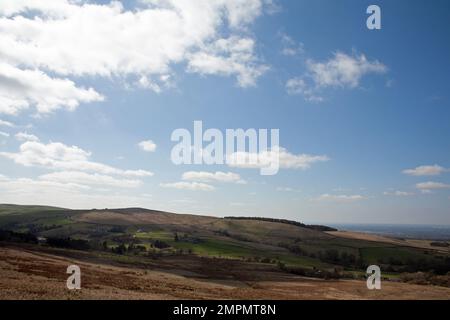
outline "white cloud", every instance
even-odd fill
[[[32,134],[29,134],[25,132],[20,132],[16,134],[15,133],[15,138],[19,141],[32,141],[36,142],[39,141],[39,138],[36,136]]]
[[[14,160],[15,163],[30,167],[41,167],[56,170],[71,170],[93,172],[104,174],[110,174],[134,177],[139,177],[152,176],[154,173],[143,170],[124,170],[100,163],[96,162],[90,161],[91,153],[84,150],[76,146],[68,146],[62,143],[54,142],[46,144],[34,141],[27,141],[20,145],[19,152],[15,153],[5,152],[0,152],[1,156]]]
[[[23,0],[3,0],[0,5],[0,14],[9,17],[26,10],[39,10],[47,13],[53,16],[62,16],[68,12],[70,0],[56,1],[45,1]]]
[[[182,174],[182,180],[194,181],[201,182],[225,182],[232,183],[245,184],[246,182],[241,179],[240,175],[235,173],[229,172],[220,172],[220,171],[212,173],[213,172],[193,171],[189,171]]]
[[[168,78],[176,65],[188,65],[188,71],[204,74],[235,76],[240,86],[252,86],[267,68],[260,63],[254,52],[254,41],[249,35],[248,28],[253,21],[264,12],[264,7],[270,7],[272,1],[256,0],[201,0],[191,1],[169,0],[146,0],[136,7],[128,10],[118,0],[102,4],[92,2],[61,0],[44,1],[24,0],[1,0],[0,5],[0,58],[2,62],[1,81],[15,90],[0,90],[0,112],[14,114],[35,105],[39,113],[50,112],[59,108],[75,109],[80,103],[102,100],[102,96],[92,88],[86,89],[76,86],[73,79],[85,76],[98,76],[110,79],[121,78],[157,92],[167,86]],[[222,34],[227,34],[228,38],[222,39]]]
[[[281,53],[286,56],[296,56],[304,53],[304,44],[300,42],[296,42],[293,38],[288,35],[284,33],[280,33],[279,35],[281,39],[282,48]]]
[[[291,153],[285,148],[280,147],[273,150],[264,151],[259,153],[241,152],[236,152],[228,156],[227,160],[227,164],[232,167],[243,168],[267,168],[278,156],[279,162],[279,167],[283,169],[308,169],[315,163],[329,161],[329,158],[325,155],[320,155],[300,154],[296,155]]]
[[[58,172],[55,172],[39,176],[39,180],[61,183],[73,183],[83,185],[93,185],[108,186],[126,188],[136,188],[142,185],[142,181],[138,180],[120,179],[115,178],[111,176],[103,175],[96,173],[92,174],[84,172],[76,171],[62,171]]]
[[[290,187],[277,187],[276,190],[280,192],[301,192],[301,190],[292,188]]]
[[[0,113],[15,115],[22,110],[27,109],[33,104],[39,113],[48,113],[61,108],[65,108],[69,110],[73,110],[81,103],[85,102],[102,101],[103,97],[92,88],[86,89],[77,87],[73,81],[66,79],[52,78],[43,72],[38,70],[23,70],[13,66],[4,63],[0,63]],[[0,44],[0,52],[2,50]]]
[[[189,55],[188,67],[188,71],[203,74],[214,74],[227,76],[234,75],[237,77],[238,83],[241,87],[255,86],[257,79],[268,70],[267,66],[259,64],[254,55],[254,41],[249,38],[230,37],[226,39],[220,39],[205,47],[201,50],[193,54]]]
[[[308,85],[304,79],[296,77],[296,78],[289,79],[286,83],[286,89],[288,93],[292,95],[299,94],[303,95],[303,96],[306,101],[313,102],[321,102],[325,99],[324,98],[318,95],[317,96],[316,90]]]
[[[387,67],[379,61],[370,61],[362,54],[358,56],[355,55],[351,56],[340,52],[335,53],[333,58],[325,62],[315,62],[310,60],[307,67],[316,85],[323,87],[346,87],[353,88],[358,86],[362,77],[365,75],[372,73],[376,73],[381,74],[387,72]]]
[[[139,148],[144,151],[147,152],[154,152],[156,149],[157,145],[151,140],[145,140],[147,141],[142,141],[138,143]]]
[[[348,203],[355,202],[367,199],[367,197],[360,195],[338,195],[326,194],[322,194],[317,198],[313,200],[322,201],[328,201],[342,203]]]
[[[164,188],[172,188],[185,190],[196,191],[211,191],[215,190],[214,186],[209,185],[204,183],[194,182],[176,182],[174,183],[161,183],[160,186]]]
[[[154,208],[155,206],[153,202],[150,198],[142,196],[128,195],[121,190],[116,192],[110,190],[106,193],[99,193],[98,189],[94,189],[88,186],[71,183],[65,183],[36,179],[36,180],[24,178],[12,179],[0,176],[0,192],[2,201],[6,203],[10,203],[34,205],[50,205],[68,208],[85,209],[90,209],[94,207],[100,208],[123,207],[131,207],[129,206]]]
[[[141,76],[137,83],[138,87],[145,89],[149,89],[155,92],[155,93],[159,93],[162,91],[160,85],[157,83],[153,81],[146,76]]]
[[[15,126],[13,123],[6,121],[5,121],[1,119],[0,120],[0,126],[2,126],[11,127],[11,128]]]
[[[36,192],[36,194],[40,194],[44,189],[50,192],[54,191],[63,192],[77,192],[91,189],[87,186],[71,182],[67,183],[63,183],[54,181],[36,180],[25,178],[11,179],[4,176],[3,175],[3,179],[0,179],[0,189],[6,192],[19,195],[23,195],[29,193]]]
[[[9,135],[11,134],[1,131],[0,132],[0,136],[7,137],[11,136]]]
[[[393,191],[387,191],[383,193],[384,195],[389,196],[399,196],[397,197],[411,196],[415,194],[411,192],[409,192],[397,190]]]
[[[408,175],[417,176],[434,176],[439,175],[442,173],[447,172],[450,170],[440,166],[435,164],[436,165],[427,165],[419,166],[413,169],[409,169],[403,170],[403,173]]]
[[[442,189],[446,189],[450,188],[450,185],[445,183],[428,181],[428,182],[417,183],[416,186],[416,188],[420,190],[424,193],[429,193],[433,190]]]
[[[322,89],[330,87],[339,88],[354,88],[358,87],[363,77],[369,74],[382,74],[387,72],[387,67],[377,60],[369,61],[364,54],[356,55],[357,54],[350,55],[340,52],[336,52],[331,59],[323,62],[317,62],[313,60],[308,60],[306,64],[306,73],[301,77],[295,77],[287,81],[286,88],[289,94],[300,94],[304,95],[305,99],[309,101],[320,101],[323,99],[319,94]]]
[[[288,47],[284,47],[281,51],[282,54],[286,56],[294,56],[299,54],[299,50],[295,48]]]

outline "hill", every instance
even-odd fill
[[[219,259],[204,261],[191,257],[185,258],[184,262],[192,271],[180,270],[180,261],[157,261],[165,267],[159,269],[149,264],[134,265],[101,260],[89,253],[79,253],[43,252],[21,247],[5,248],[0,244],[0,255],[2,259],[0,265],[0,288],[0,300],[9,299],[241,299],[245,300],[254,299],[368,299],[372,300],[387,299],[450,299],[450,288],[418,285],[395,282],[383,282],[382,290],[366,290],[364,281],[354,280],[326,280],[310,279],[286,273],[282,273],[251,263],[238,263],[234,261],[224,261]],[[67,277],[65,270],[69,264],[79,265],[82,271],[82,291],[71,291],[66,289],[65,284]],[[217,270],[217,273],[208,272],[208,270]]]
[[[449,286],[450,255],[441,248],[419,247],[404,243],[384,240],[380,238],[344,237],[338,232],[323,232],[329,228],[322,226],[308,226],[298,222],[274,219],[246,217],[233,217],[223,218],[174,213],[138,208],[90,210],[71,210],[62,208],[30,206],[0,205],[0,242],[4,245],[15,245],[26,246],[27,250],[39,251],[67,257],[89,256],[89,260],[110,264],[124,264],[128,267],[143,267],[153,269],[176,270],[185,274],[196,273],[208,277],[232,279],[245,279],[251,276],[265,278],[268,272],[277,273],[328,279],[363,279],[367,265],[378,264],[383,269],[383,278],[398,281],[406,279],[404,275],[420,272],[427,274],[426,280],[408,277],[409,281]],[[234,272],[228,273],[231,261],[237,266]],[[225,269],[218,266],[222,260],[227,261]]]

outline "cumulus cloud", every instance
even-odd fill
[[[235,173],[229,172],[213,172],[193,171],[189,171],[182,174],[182,180],[194,181],[201,182],[225,182],[232,183],[245,184],[246,182],[241,179],[240,175]]]
[[[353,88],[358,86],[362,77],[365,75],[372,73],[379,74],[387,72],[387,67],[377,60],[369,61],[363,54],[351,56],[340,52],[335,53],[333,58],[325,62],[316,62],[312,60],[308,61],[308,69],[315,83],[316,84],[321,87],[346,87]]]
[[[147,152],[154,152],[156,149],[157,145],[151,140],[145,140],[147,141],[142,141],[138,143],[139,148],[144,151]]]
[[[65,0],[40,1],[28,0],[1,0],[0,5],[0,31],[1,87],[8,88],[0,91],[0,112],[14,115],[34,105],[39,113],[50,112],[60,108],[72,110],[82,103],[101,101],[104,97],[93,88],[84,88],[75,84],[74,79],[86,76],[98,76],[113,79],[118,77],[138,83],[140,87],[147,88],[157,92],[166,87],[175,65],[187,65],[188,71],[203,74],[223,75],[236,77],[238,84],[243,87],[254,85],[256,81],[267,69],[259,60],[254,51],[254,41],[247,29],[256,18],[261,15],[270,1],[258,0],[203,0],[189,1],[167,0],[145,0],[133,9],[125,9],[119,0],[101,3]]]
[[[73,81],[67,79],[53,78],[39,70],[23,70],[13,66],[4,63],[0,63],[0,113],[15,115],[22,110],[27,109],[33,104],[36,108],[38,113],[48,113],[61,108],[65,108],[69,110],[73,110],[81,103],[85,102],[102,101],[104,97],[91,88],[87,89],[77,87]],[[0,56],[2,50],[0,47]]]
[[[368,60],[364,54],[354,54],[350,55],[340,52],[336,52],[329,60],[322,62],[311,60],[306,61],[306,73],[302,76],[289,79],[286,84],[286,88],[289,94],[300,94],[304,95],[305,99],[311,101],[320,101],[323,99],[319,94],[325,88],[354,88],[358,87],[363,77],[369,74],[382,74],[388,71],[387,67],[382,63],[376,60]]]
[[[0,152],[0,156],[12,159],[15,163],[30,167],[41,167],[56,170],[72,170],[92,172],[103,174],[110,174],[134,177],[141,177],[152,176],[154,173],[144,170],[124,170],[90,160],[91,153],[76,146],[68,146],[59,142],[53,142],[46,144],[35,141],[27,141],[20,145],[19,151],[15,153],[9,152]]]
[[[171,188],[184,190],[197,191],[211,191],[215,190],[215,187],[204,183],[194,182],[176,182],[172,183],[161,183],[160,186],[164,188]]]
[[[36,136],[32,134],[29,134],[25,132],[17,132],[19,133],[15,134],[15,138],[19,141],[32,141],[36,142],[39,141],[39,138]]]
[[[342,203],[348,203],[355,202],[367,199],[367,197],[360,195],[340,195],[326,194],[322,194],[317,198],[313,200],[322,201],[328,201]]]
[[[403,173],[408,175],[417,176],[434,176],[442,174],[442,173],[450,171],[450,170],[442,167],[436,164],[434,165],[424,165],[416,167],[417,168],[403,170]]]
[[[188,67],[188,71],[203,74],[215,74],[227,76],[233,75],[237,76],[238,84],[242,87],[254,86],[259,77],[268,70],[268,66],[259,64],[254,55],[254,41],[249,38],[230,37],[226,39],[220,39],[205,47],[201,50],[193,54],[189,55]]]

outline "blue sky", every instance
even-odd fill
[[[281,217],[313,223],[411,223],[450,224],[450,124],[449,93],[450,80],[449,3],[445,1],[376,1],[381,8],[382,30],[368,30],[366,8],[374,1],[250,1],[244,4],[239,0],[198,1],[130,1],[123,5],[106,1],[74,2],[59,0],[50,5],[43,1],[1,2],[0,11],[0,202],[55,205],[74,208],[139,206],[185,213],[213,215],[243,215]],[[216,165],[173,165],[169,155],[175,143],[169,140],[172,131],[178,128],[193,130],[193,120],[202,120],[205,128],[279,128],[281,145],[295,164],[283,167],[275,176],[261,176],[258,170]],[[304,162],[302,155],[329,157],[328,161]],[[151,151],[142,150],[138,143],[151,140],[157,147]],[[185,172],[195,172],[192,179],[182,179]],[[204,185],[211,186],[214,190],[205,190]]]

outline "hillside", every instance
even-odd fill
[[[233,261],[226,261],[226,264],[219,260],[209,261],[209,270],[219,270],[217,274],[206,273],[206,262],[190,258],[184,263],[195,271],[188,272],[175,268],[180,265],[179,261],[164,261],[164,269],[157,269],[148,265],[110,264],[93,257],[71,254],[69,258],[58,252],[38,252],[25,248],[3,248],[0,242],[0,254],[2,258],[0,264],[0,300],[9,299],[246,299],[369,299],[450,299],[450,288],[393,282],[383,282],[383,290],[366,290],[364,281],[354,280],[326,280],[310,279],[290,274],[276,272],[259,267],[249,263],[237,264]],[[78,264],[82,271],[82,291],[68,291],[65,286],[66,277],[65,270],[68,264]],[[254,273],[259,276],[248,277]]]
[[[357,279],[362,286],[366,267],[371,264],[379,264],[383,271],[383,278],[392,280],[434,284],[449,287],[450,255],[438,248],[413,246],[406,243],[384,241],[380,238],[344,237],[339,233],[322,231],[297,223],[257,218],[222,218],[172,213],[139,208],[88,210],[70,210],[62,208],[31,206],[0,205],[0,245],[5,246],[19,246],[33,252],[40,252],[68,258],[81,258],[99,263],[152,270],[163,270],[180,275],[196,275],[201,277],[232,281],[275,279],[279,276],[304,276],[325,279]],[[417,271],[426,272],[426,279],[404,278],[407,274],[414,275]],[[230,265],[236,266],[233,272]]]

